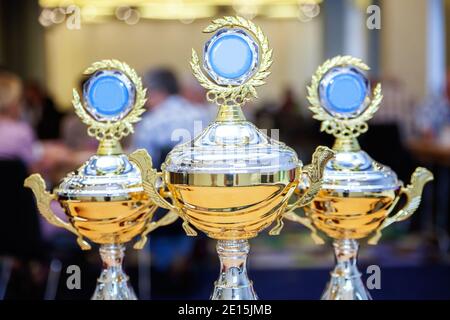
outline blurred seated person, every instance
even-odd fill
[[[93,154],[96,150],[98,146],[98,141],[94,138],[89,136],[87,132],[87,127],[80,119],[76,114],[74,108],[70,108],[70,112],[67,113],[63,119],[61,125],[61,134],[62,140],[65,144],[67,146],[73,150],[80,151],[87,151]],[[83,92],[84,85],[88,78],[86,77],[82,77],[79,82],[78,87],[78,92]]]
[[[214,120],[218,112],[217,106],[207,101],[206,96],[206,91],[200,84],[197,79],[194,78],[192,74],[189,74],[184,77],[182,84],[181,95],[191,103],[197,107],[203,114],[204,121],[207,123],[202,123],[204,127]]]
[[[6,71],[0,71],[0,159],[15,159],[22,160],[25,164],[30,165],[38,158],[39,148],[34,144],[35,140],[34,133],[31,127],[27,123],[20,121],[22,114],[22,84],[20,79],[15,75]]]
[[[23,101],[22,97],[23,91],[22,83],[19,77],[12,73],[5,71],[0,71],[0,159],[16,159],[24,162],[30,171],[51,171],[55,165],[62,164],[72,165],[79,161],[78,157],[63,145],[57,141],[51,142],[41,142],[37,140],[34,132],[31,126],[22,120],[23,112]]]
[[[32,81],[25,84],[24,91],[25,104],[26,110],[25,114],[29,123],[34,127],[39,140],[51,140],[60,138],[60,128],[63,117],[63,113],[58,111],[53,101],[44,90],[38,82]]]
[[[207,124],[207,117],[201,108],[196,105],[191,103],[180,95],[180,88],[176,77],[173,72],[167,69],[162,68],[149,71],[144,76],[143,82],[149,93],[149,97],[147,103],[148,112],[144,114],[141,122],[137,124],[136,131],[133,137],[132,145],[134,149],[142,148],[146,149],[152,158],[153,162],[155,168],[159,168],[164,161],[167,154],[175,145],[193,139]]]

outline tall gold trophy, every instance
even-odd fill
[[[322,299],[331,300],[366,300],[371,298],[361,279],[356,263],[358,247],[357,240],[371,236],[368,244],[376,244],[381,236],[381,231],[392,223],[405,220],[411,216],[419,206],[424,185],[433,179],[432,173],[424,168],[418,167],[412,175],[410,184],[405,187],[390,168],[375,161],[361,149],[356,138],[369,129],[367,123],[377,110],[382,99],[381,88],[379,83],[371,94],[369,82],[363,73],[370,68],[360,60],[349,56],[336,56],[318,68],[308,89],[308,99],[311,104],[310,110],[314,113],[314,118],[322,122],[321,130],[336,137],[333,149],[336,153],[336,157],[327,164],[324,172],[322,189],[311,203],[304,208],[306,216],[302,217],[295,214],[292,210],[285,213],[286,218],[303,224],[312,230],[313,239],[322,245],[322,240],[317,233],[317,228],[332,239],[336,258],[336,265],[331,274],[331,279],[322,295]],[[402,195],[406,198],[406,203],[400,211],[395,208]],[[300,184],[300,188],[295,192],[299,197],[303,192],[304,184]]]
[[[208,127],[190,142],[176,146],[168,155],[160,173],[153,170],[146,151],[139,151],[132,156],[132,160],[139,165],[145,181],[144,187],[153,201],[164,207],[176,211],[183,220],[183,227],[189,236],[198,234],[193,227],[218,240],[216,248],[221,262],[220,274],[210,298],[214,300],[256,300],[257,296],[247,275],[246,262],[249,249],[249,239],[257,236],[259,232],[275,222],[274,232],[282,226],[281,220],[289,198],[297,187],[300,175],[307,174],[311,177],[311,186],[298,201],[296,205],[301,206],[312,200],[320,188],[323,167],[334,153],[324,146],[316,151],[313,164],[303,168],[295,152],[284,144],[265,135],[244,117],[241,107],[246,101],[257,97],[256,87],[263,85],[272,62],[272,51],[262,30],[250,21],[240,17],[225,17],[214,21],[203,32],[214,34],[205,44],[203,54],[203,71],[197,54],[193,49],[191,64],[194,75],[207,91],[207,100],[220,106],[217,117]],[[171,199],[170,203],[166,201],[167,197]]]
[[[174,221],[172,212],[156,222],[150,221],[156,208],[144,191],[141,173],[123,152],[120,145],[120,139],[133,132],[133,124],[139,121],[144,109],[146,91],[142,86],[141,80],[133,69],[126,64],[115,60],[105,60],[95,63],[84,72],[89,78],[84,86],[82,100],[76,90],[73,91],[73,103],[76,113],[87,126],[89,135],[97,138],[100,142],[97,153],[78,169],[67,175],[53,193],[47,192],[43,178],[38,174],[33,174],[25,180],[25,186],[31,188],[36,198],[39,211],[49,223],[66,229],[77,236],[77,242],[84,251],[91,248],[85,238],[100,245],[100,253],[103,263],[103,268],[92,300],[135,300],[136,296],[128,281],[128,277],[121,268],[124,255],[124,244],[140,234],[140,238],[133,247],[140,249],[145,245],[148,233],[159,226],[168,224]],[[55,215],[50,206],[52,200],[58,201],[63,208],[68,218],[67,222]]]

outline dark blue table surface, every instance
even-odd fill
[[[442,299],[450,299],[450,266],[423,266],[419,267],[385,267],[381,269],[381,289],[370,290],[373,299],[379,300]],[[298,269],[296,270],[249,270],[249,276],[253,280],[255,289],[260,299],[275,300],[318,300],[329,278],[329,269]],[[212,289],[213,283],[218,274],[211,270],[202,274],[198,280],[198,287],[191,293],[185,293],[181,295],[173,294],[169,296],[161,296],[153,293],[152,299],[208,299]]]

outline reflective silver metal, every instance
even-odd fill
[[[341,240],[334,240],[333,245],[335,253],[336,264],[334,269],[331,273],[331,278],[321,298],[323,300],[371,300],[371,296],[362,282],[361,275],[357,267],[358,242],[353,239],[343,239]]]
[[[258,298],[254,290],[252,281],[248,279],[246,264],[248,255],[250,248],[248,240],[219,240],[216,247],[220,261],[220,274],[218,279],[214,284],[214,290],[211,297],[212,300],[257,300]]]
[[[109,244],[100,246],[100,254],[103,264],[103,269],[100,276],[97,281],[97,286],[91,300],[137,300],[136,294],[135,294],[133,289],[129,283],[129,277],[124,272],[122,268],[122,264],[124,256],[125,248],[122,244]]]

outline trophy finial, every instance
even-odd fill
[[[378,83],[371,94],[370,89],[370,84],[363,72],[369,70],[369,67],[359,59],[349,56],[339,56],[328,60],[318,68],[312,79],[311,85],[307,87],[308,93],[308,100],[311,104],[310,109],[314,114],[314,118],[322,122],[321,130],[333,135],[338,139],[336,144],[339,148],[346,147],[351,149],[358,148],[355,138],[368,130],[367,121],[371,119],[377,110],[382,99],[381,87]]]
[[[84,85],[82,99],[75,89],[73,91],[73,104],[77,115],[88,127],[88,134],[101,142],[98,150],[98,154],[118,154],[122,152],[120,147],[119,140],[131,133],[134,133],[133,124],[139,121],[143,112],[145,112],[146,91],[143,87],[141,79],[137,74],[128,64],[115,60],[103,60],[94,63],[84,71],[84,74],[90,76]]]
[[[194,75],[200,83],[207,91],[207,100],[218,105],[235,106],[240,106],[252,98],[257,98],[256,87],[263,85],[270,72],[268,71],[272,63],[272,51],[269,47],[268,39],[259,27],[249,20],[236,16],[226,16],[219,19],[213,20],[211,24],[202,31],[206,33],[215,33],[205,44],[203,52],[203,71],[196,50],[192,49],[191,67]]]

